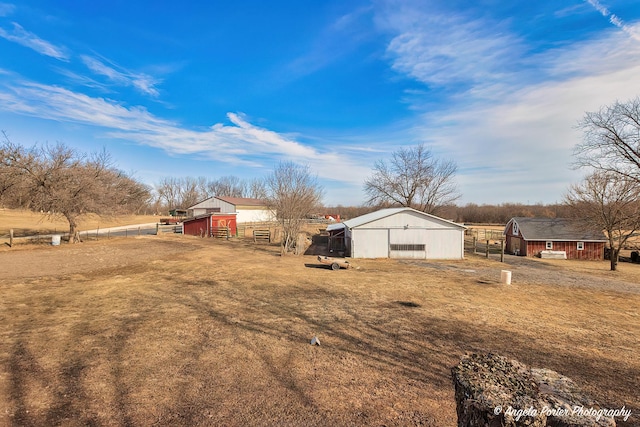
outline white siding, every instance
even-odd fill
[[[389,252],[388,229],[354,229],[352,232],[351,248],[352,252],[352,257],[357,258],[389,258]]]
[[[368,223],[362,226],[368,228],[403,228],[406,226],[417,228],[450,228],[451,224],[445,221],[440,221],[434,218],[430,218],[413,211],[403,211]]]
[[[236,205],[214,197],[212,197],[193,206],[189,209],[190,216],[196,216],[208,213],[206,209],[219,208],[221,213],[237,213],[237,223],[275,221],[275,216],[271,211],[264,207],[260,206],[250,206]]]
[[[216,208],[220,208],[220,213],[235,213],[235,207],[234,205],[218,199],[216,198],[209,198],[193,206],[189,210],[191,216],[196,216],[207,213],[207,209]]]
[[[464,230],[454,229],[440,229],[438,230],[428,230],[426,240],[428,259],[462,259],[464,256]]]
[[[391,258],[410,258],[423,259],[427,258],[426,244],[427,236],[427,230],[424,229],[410,228],[405,229],[404,227],[399,229],[389,229],[389,240],[390,248],[389,253]],[[394,245],[402,245],[406,246],[400,250],[394,250]],[[418,248],[415,246],[424,246],[424,248]],[[407,247],[413,247],[413,249],[407,249]]]
[[[353,238],[351,256],[355,258],[378,258],[383,257],[433,259],[464,259],[464,227],[439,218],[416,211],[408,209],[394,212],[389,210],[380,211],[381,216],[390,211],[391,215],[375,218],[375,214],[368,214],[353,220],[354,225],[351,229]],[[393,252],[390,245],[405,245],[393,247]]]
[[[260,222],[273,221],[275,220],[275,216],[272,211],[268,210],[269,209],[255,208],[251,209],[251,208],[246,209],[242,207],[238,207],[237,223]]]

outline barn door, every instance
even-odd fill
[[[400,258],[423,259],[427,258],[426,247],[426,238],[427,234],[425,230],[406,228],[408,229],[401,228],[403,229],[389,229],[389,254],[390,258]]]

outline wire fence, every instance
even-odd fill
[[[80,231],[79,236],[81,241],[92,241],[122,237],[126,238],[150,235],[166,234],[170,233],[175,234],[183,233],[183,224],[164,224],[158,223],[152,225],[148,224],[143,226],[120,227]],[[22,244],[41,244],[58,245],[63,242],[69,242],[69,232],[54,230],[30,231],[20,230],[10,230],[10,234],[0,234],[0,245],[12,246]],[[231,237],[254,239],[254,231],[258,230],[259,233],[265,230],[269,230],[270,242],[277,242],[282,232],[282,224],[276,220],[269,222],[254,222],[237,224],[236,235]],[[332,222],[325,219],[309,219],[304,222],[309,229],[314,229]]]
[[[81,231],[78,234],[81,241],[92,241],[104,239],[136,237],[147,235],[153,235],[169,233],[182,233],[182,225],[164,225],[156,224],[153,225],[110,228]],[[19,244],[44,244],[57,245],[61,243],[69,241],[69,232],[58,232],[54,228],[54,231],[27,233],[20,232],[16,233],[12,229],[8,234],[0,235],[0,243],[10,247]]]

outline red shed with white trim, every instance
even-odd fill
[[[184,220],[183,225],[183,233],[186,235],[191,235],[205,237],[219,237],[226,236],[226,229],[228,231],[229,236],[235,236],[237,232],[236,215],[235,213],[231,214],[227,213],[223,214],[210,213],[190,218]]]

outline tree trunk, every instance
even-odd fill
[[[611,250],[610,257],[610,270],[612,271],[616,271],[619,257],[619,250],[617,249],[612,248]]]
[[[69,223],[70,228],[69,235],[69,243],[77,243],[81,241],[79,233],[75,216],[65,214],[65,216]]]

